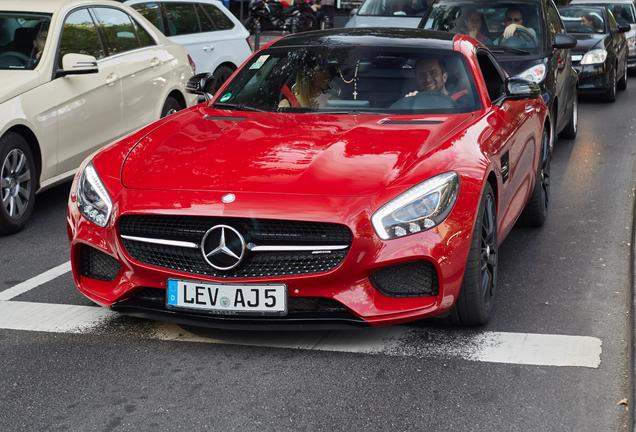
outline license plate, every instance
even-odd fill
[[[287,315],[287,289],[285,285],[256,284],[224,284],[168,279],[167,284],[166,306],[170,309],[184,309],[230,315]]]

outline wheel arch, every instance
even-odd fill
[[[21,124],[17,124],[12,126],[3,133],[3,137],[6,133],[11,132],[16,133],[24,138],[32,151],[34,156],[37,174],[37,190],[40,186],[40,180],[42,169],[42,155],[39,142],[34,132],[30,128],[26,126]]]
[[[171,97],[175,99],[182,105],[182,109],[184,109],[188,107],[185,97],[180,90],[174,89],[167,95],[166,100]],[[164,99],[164,103],[165,105],[165,101]]]

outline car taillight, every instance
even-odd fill
[[[191,56],[189,54],[187,55],[188,61],[192,69],[193,73],[197,72],[196,71],[196,65]]]

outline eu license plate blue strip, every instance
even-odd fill
[[[171,305],[177,305],[178,303],[178,284],[177,280],[170,279],[166,282],[168,282],[168,288],[167,292],[168,304]]]

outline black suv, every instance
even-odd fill
[[[495,56],[500,64],[510,76],[520,76],[540,84],[544,99],[550,108],[554,132],[568,139],[574,139],[577,131],[578,106],[577,93],[577,74],[572,66],[569,49],[576,46],[576,39],[566,33],[557,8],[552,0],[439,0],[427,13],[419,24],[420,28],[431,29],[469,35],[488,47]]]

